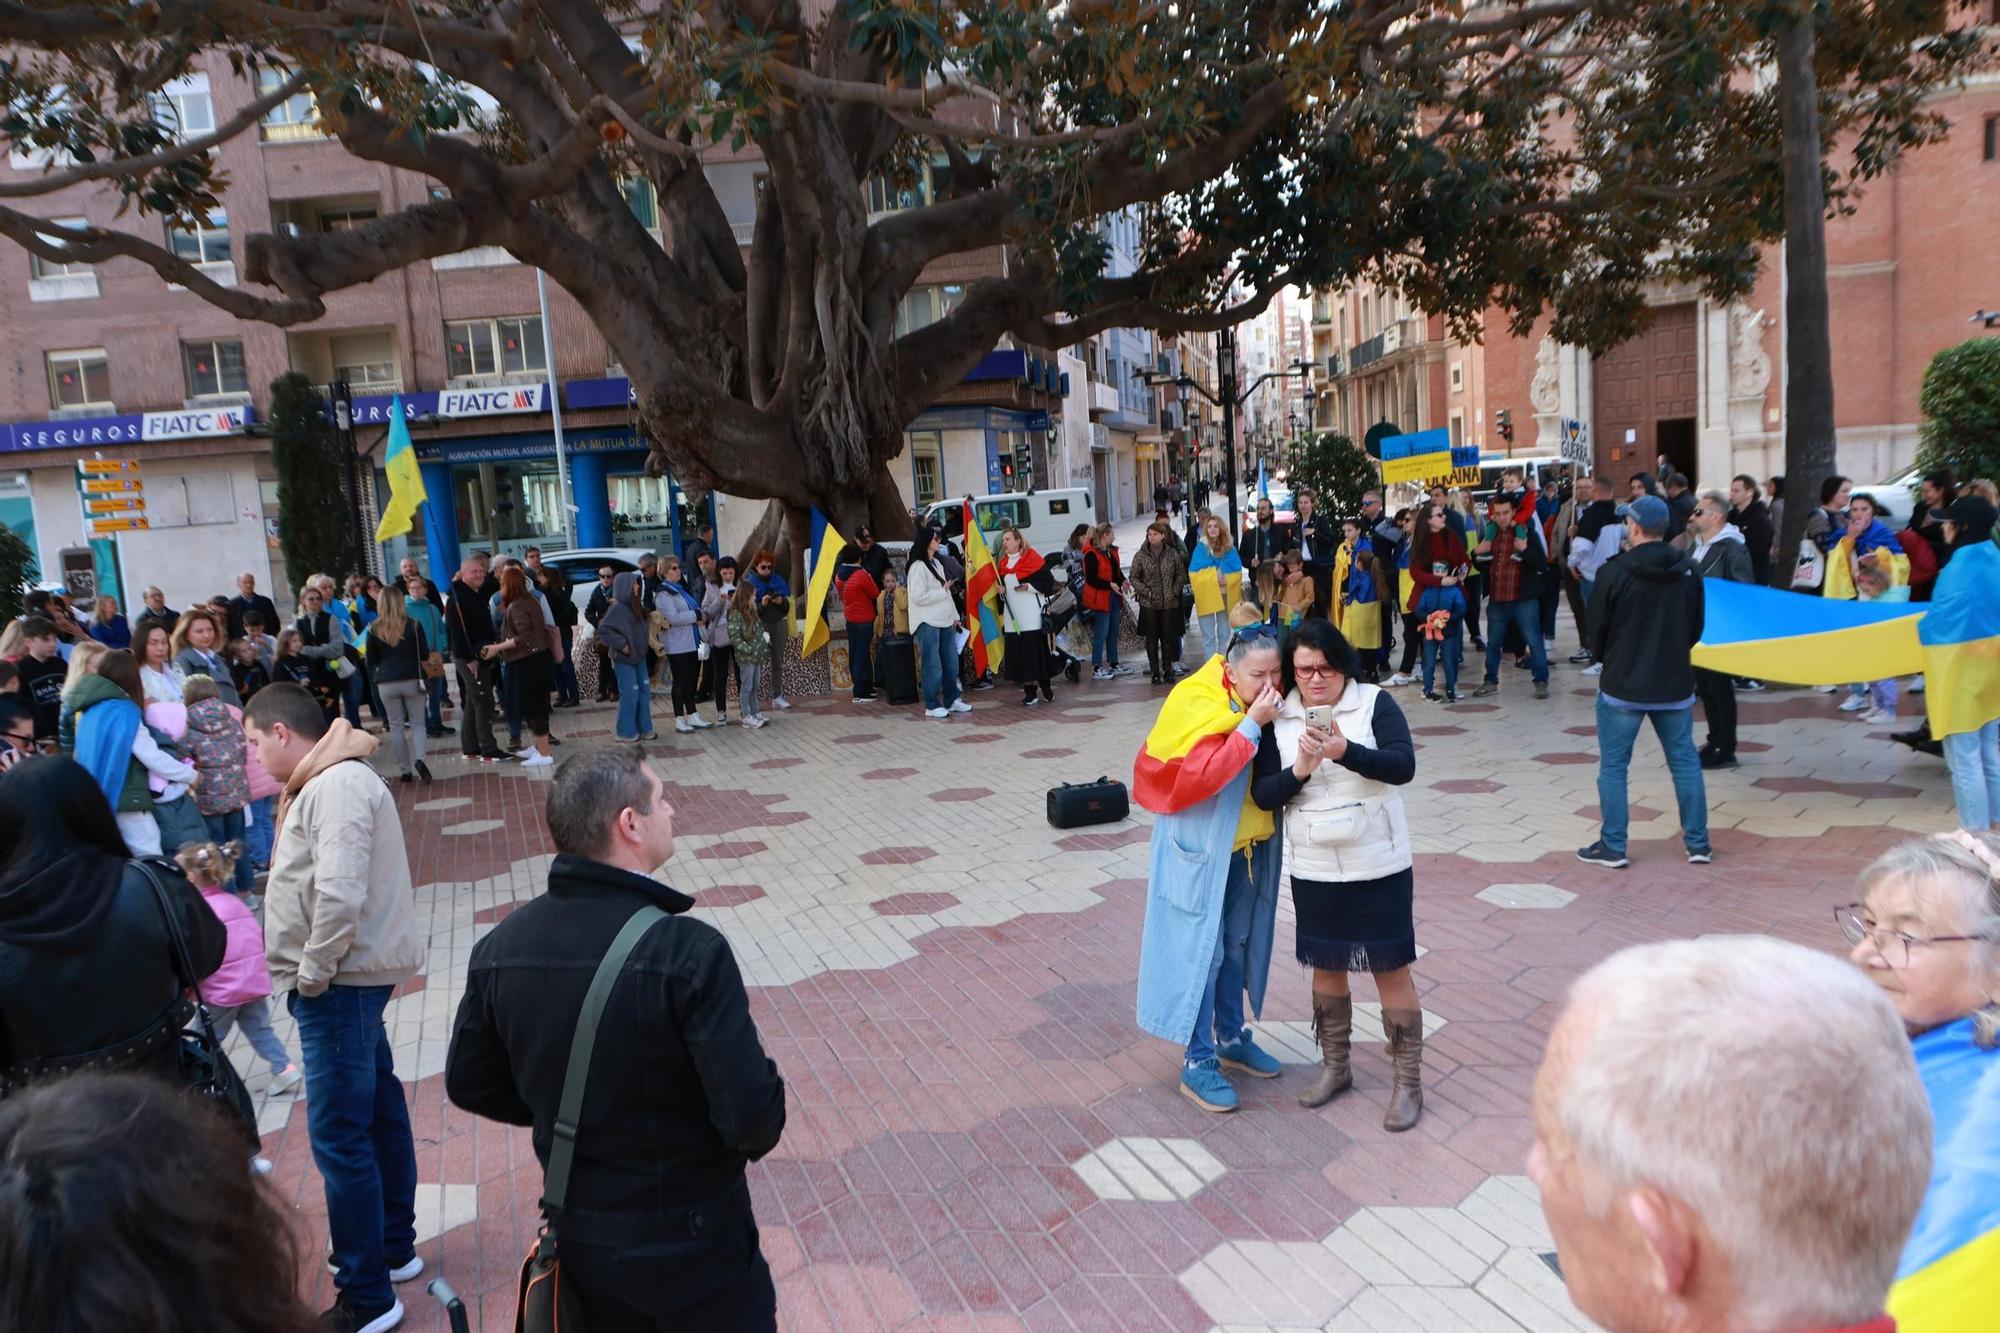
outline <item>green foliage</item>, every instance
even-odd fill
[[[324,414],[322,401],[306,377],[293,371],[273,381],[270,389],[273,459],[278,478],[279,538],[289,586],[296,591],[311,574],[326,573],[341,581],[361,566],[354,544],[352,519],[339,438]]]
[[[26,597],[39,575],[38,561],[33,550],[24,538],[10,526],[0,522],[0,623],[9,622],[23,613]]]
[[[1351,438],[1338,432],[1326,432],[1306,437],[1292,448],[1287,482],[1295,492],[1302,488],[1311,489],[1317,496],[1319,512],[1343,518],[1361,513],[1361,497],[1366,490],[1381,488],[1374,463]]]
[[[1939,352],[1926,369],[1920,391],[1920,408],[1924,415],[1919,463],[1926,470],[1949,467],[1959,479],[2000,478],[2000,337],[1974,338]]]

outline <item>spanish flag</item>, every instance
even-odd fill
[[[1246,711],[1234,698],[1225,675],[1223,658],[1218,654],[1172,689],[1135,761],[1132,796],[1141,806],[1157,814],[1175,814],[1217,794],[1255,757],[1256,745],[1238,732]],[[1246,790],[1243,811],[1238,823],[1235,846],[1240,849],[1271,836],[1274,826],[1272,814],[1257,807]]]
[[[414,525],[417,507],[428,499],[418,460],[413,448],[400,395],[393,397],[390,413],[390,425],[383,465],[391,488],[391,499],[381,516],[375,535],[377,543],[384,542],[408,532]]]
[[[1692,654],[1693,665],[1724,674],[1796,684],[1831,685],[1915,674],[1926,669],[1918,627],[1928,604],[1901,602],[1861,602],[1815,597],[1711,578],[1704,583],[1704,631]]]
[[[1982,1333],[1993,1328],[2000,1305],[2000,1053],[1977,1045],[1973,1020],[1968,1018],[1919,1034],[1912,1044],[1932,1111],[1934,1148],[1929,1188],[1901,1257],[1886,1306],[1902,1333]]]
[[[1000,623],[1000,587],[998,570],[986,541],[976,522],[972,504],[968,501],[963,505],[966,552],[966,592],[965,621],[970,633],[970,645],[975,671],[983,674],[1000,666],[1004,655],[1004,643]]]
[[[805,606],[806,630],[801,646],[801,657],[810,656],[828,641],[830,634],[824,609],[839,554],[847,543],[831,522],[815,508],[812,514],[823,530],[814,560]]]
[[[1924,613],[1915,631],[1921,642],[1930,730],[1935,738],[1972,731],[2000,717],[2000,547],[1987,540],[1958,546],[1938,576],[1930,603],[1918,606]]]

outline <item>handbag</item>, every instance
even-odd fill
[[[1801,539],[1792,580],[1793,588],[1819,588],[1824,582],[1826,571],[1825,556],[1810,537]]]
[[[574,1289],[563,1281],[557,1227],[551,1215],[563,1210],[575,1149],[575,1139],[594,1045],[603,1012],[627,961],[647,932],[668,913],[650,903],[640,908],[623,926],[596,969],[578,1017],[552,1137],[541,1205],[545,1219],[524,1259],[520,1273],[517,1302],[516,1333],[584,1333],[585,1325],[580,1301]]]
[[[224,1111],[245,1138],[254,1154],[261,1146],[254,1105],[245,1084],[215,1034],[211,1013],[203,1000],[180,925],[167,900],[165,886],[151,866],[143,860],[132,861],[147,880],[166,928],[175,976],[182,991],[192,994],[197,1023],[195,1029],[184,1029],[179,1033],[181,1086]]]

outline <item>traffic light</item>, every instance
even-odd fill
[[[1501,437],[1510,445],[1514,442],[1515,432],[1510,409],[1502,408],[1496,412],[1496,428]]]
[[[1031,445],[1026,436],[1018,437],[1014,445],[1012,464],[1012,475],[1024,489],[1032,486],[1032,458]]]

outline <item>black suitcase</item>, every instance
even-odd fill
[[[891,635],[884,638],[879,647],[877,663],[878,686],[890,704],[908,704],[918,702],[920,697],[917,664],[914,639],[908,635]]]
[[[1101,776],[1095,782],[1059,785],[1047,792],[1047,818],[1055,828],[1069,828],[1116,822],[1129,816],[1129,801],[1125,784]]]

